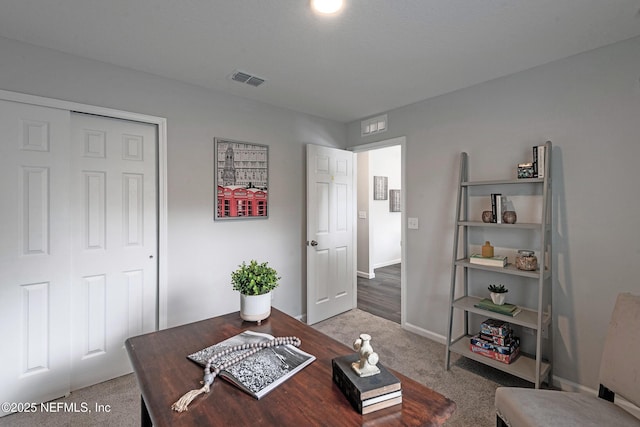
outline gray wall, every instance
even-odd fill
[[[599,49],[388,112],[389,129],[383,138],[407,137],[406,194],[407,216],[420,218],[420,229],[407,232],[407,324],[427,332],[445,336],[450,273],[454,212],[459,152],[468,151],[471,160],[470,173],[472,179],[510,178],[515,165],[530,155],[530,147],[548,140],[553,141],[553,217],[554,223],[553,292],[554,373],[565,386],[575,383],[596,389],[602,344],[617,292],[640,292],[640,282],[635,269],[640,262],[640,228],[638,224],[640,209],[638,164],[640,155],[640,37]],[[348,127],[349,146],[372,142],[360,137],[360,122],[353,122]]]
[[[253,258],[270,263],[282,276],[282,285],[276,290],[273,305],[296,317],[306,311],[306,272],[303,268],[305,249],[305,143],[344,147],[346,140],[346,125],[236,97],[229,96],[167,79],[0,38],[0,89],[19,92],[164,117],[168,123],[168,326],[182,324],[239,309],[239,296],[230,287],[230,272],[243,261]],[[270,145],[270,163],[269,220],[213,222],[213,140],[216,136]]]

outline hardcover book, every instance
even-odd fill
[[[291,345],[284,345],[264,348],[258,352],[221,371],[218,375],[257,399],[261,398],[315,360],[315,356],[307,353]],[[224,349],[238,345],[264,342],[274,339],[272,335],[250,331],[245,331],[237,335],[187,356],[192,361],[203,367],[213,355]],[[227,361],[251,350],[250,349],[231,352],[217,359],[213,366],[221,366]]]
[[[513,317],[520,313],[521,309],[516,305],[507,303],[500,305],[493,303],[491,299],[485,298],[479,302],[473,305],[475,307],[499,313],[504,315]]]
[[[397,391],[393,392],[363,401],[361,403],[361,407],[357,405],[356,409],[363,415],[379,410],[402,403],[402,389]]]
[[[394,375],[382,365],[378,362],[377,366],[380,370],[379,374],[374,375],[367,377],[360,377],[351,369],[351,364],[359,360],[359,356],[356,352],[348,355],[332,359],[333,380],[336,384],[345,395],[354,408],[363,414],[396,404],[401,403],[401,384],[398,378]],[[377,404],[385,401],[387,405],[381,404]]]
[[[484,257],[480,254],[474,253],[469,258],[470,263],[475,264],[488,266],[499,267],[506,267],[508,258],[505,256],[497,255],[493,257]]]

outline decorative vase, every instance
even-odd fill
[[[515,224],[517,220],[517,215],[515,211],[504,211],[502,218],[503,222],[507,224]]]
[[[491,258],[494,256],[494,247],[492,246],[491,245],[489,241],[486,241],[481,250],[482,257]]]
[[[262,321],[270,316],[271,308],[271,292],[260,295],[248,295],[240,294],[241,298],[240,317],[246,321],[255,321],[260,325]]]
[[[482,212],[482,221],[485,223],[489,223],[493,222],[493,215],[492,211],[488,210]]]
[[[498,305],[502,305],[505,303],[506,295],[505,293],[500,293],[492,292],[490,293],[493,303]]]

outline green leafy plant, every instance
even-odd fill
[[[279,285],[278,281],[280,278],[276,270],[268,266],[268,262],[259,263],[255,260],[251,260],[249,264],[243,262],[236,271],[232,272],[231,277],[231,282],[234,289],[245,295],[260,295],[268,293]]]
[[[499,284],[490,284],[488,288],[489,291],[495,293],[504,293],[508,292],[508,289],[503,286],[505,285]]]

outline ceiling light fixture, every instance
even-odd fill
[[[326,14],[332,14],[338,12],[342,8],[343,4],[343,0],[311,0],[311,5],[313,9],[319,13]]]

